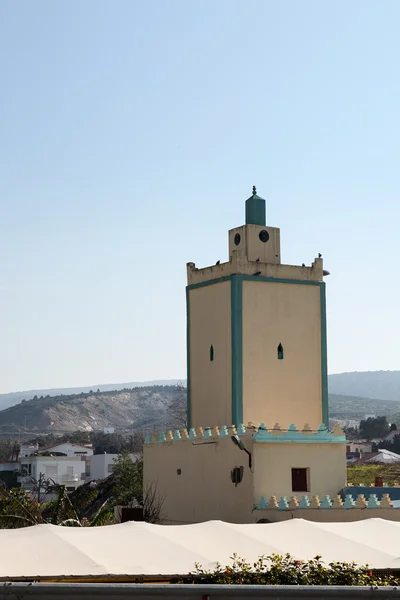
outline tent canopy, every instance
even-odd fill
[[[183,575],[194,571],[196,561],[204,568],[212,569],[218,561],[224,565],[230,564],[233,553],[252,562],[262,555],[289,553],[298,560],[308,559],[320,554],[325,564],[334,561],[355,561],[362,566],[367,562],[372,569],[400,569],[400,523],[377,518],[348,523],[319,523],[298,519],[272,524],[236,524],[214,521],[191,525],[166,526],[135,522],[92,528],[72,528],[49,525],[44,525],[12,530],[0,530],[0,579],[89,577]]]

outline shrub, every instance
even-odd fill
[[[298,560],[287,554],[283,556],[273,554],[267,557],[262,556],[252,564],[234,554],[232,558],[232,563],[224,567],[219,564],[212,570],[205,570],[197,563],[195,571],[191,574],[193,582],[207,584],[284,585],[301,585],[374,586],[399,585],[400,579],[390,575],[379,575],[373,572],[367,565],[359,566],[354,562],[332,562],[326,565],[322,562],[320,555],[305,561]]]

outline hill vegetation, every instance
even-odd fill
[[[107,427],[113,427],[118,430],[164,428],[168,426],[179,426],[176,422],[180,415],[175,410],[180,401],[183,407],[185,403],[185,390],[179,386],[158,386],[152,386],[102,392],[100,391],[68,395],[35,397],[31,400],[24,400],[20,403],[0,412],[0,433],[10,433],[84,431],[100,431]]]
[[[366,372],[353,372],[329,375],[329,390],[331,394],[346,395],[356,397],[361,397],[380,400],[400,402],[400,371],[368,371]]]
[[[151,429],[163,429],[173,427],[183,427],[185,423],[185,388],[173,381],[173,385],[159,385],[117,386],[112,389],[107,385],[101,387],[109,389],[80,389],[74,393],[36,394],[28,400],[30,392],[17,393],[26,395],[18,403],[0,412],[0,435],[46,433],[81,431],[100,431],[107,427],[112,427],[120,431]],[[400,422],[400,371],[378,371],[380,372],[348,373],[329,376],[330,393],[329,397],[330,415],[332,419],[347,419],[362,420],[368,412],[380,416],[386,416],[389,422]],[[0,406],[5,397],[0,394]]]

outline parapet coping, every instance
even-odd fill
[[[333,497],[326,495],[321,500],[318,495],[310,497],[305,495],[299,499],[295,496],[289,497],[283,496],[278,500],[276,496],[271,496],[268,500],[262,495],[255,508],[256,511],[271,510],[292,511],[302,509],[380,509],[394,508],[389,494],[384,494],[381,500],[378,499],[376,494],[370,494],[367,500],[363,494],[358,494],[355,500],[351,494],[346,494],[344,502],[339,495]]]
[[[251,436],[254,442],[259,443],[267,442],[280,443],[346,443],[346,438],[340,426],[336,424],[331,432],[325,424],[321,424],[317,430],[312,430],[309,424],[305,424],[302,430],[298,430],[294,424],[290,424],[287,429],[282,429],[279,423],[276,423],[273,428],[268,429],[264,423],[260,423],[257,427],[252,422],[247,425],[241,424],[237,427],[233,425],[227,426],[201,427],[178,430],[180,429],[149,433],[145,437],[144,444],[161,444],[177,442],[189,440],[216,440],[226,438],[232,435],[236,435],[240,437],[247,436]]]

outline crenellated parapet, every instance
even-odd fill
[[[317,430],[312,430],[307,423],[300,431],[294,424],[290,424],[287,428],[282,428],[278,422],[273,427],[269,428],[263,422],[257,426],[252,423],[248,423],[248,425],[240,424],[237,428],[233,425],[228,425],[209,427],[201,427],[178,430],[171,430],[158,432],[148,433],[145,438],[145,444],[159,444],[179,442],[187,440],[194,441],[220,440],[235,435],[242,437],[247,436],[252,438],[254,442],[290,443],[294,442],[299,443],[345,443],[346,439],[342,429],[336,424],[331,432],[324,424],[320,425]]]
[[[197,441],[217,440],[227,438],[234,435],[241,437],[248,435],[252,436],[252,429],[241,424],[237,428],[233,425],[228,426],[200,427],[178,430],[171,430],[159,432],[148,433],[145,437],[144,443],[147,444],[157,443],[159,444],[186,441]]]
[[[304,509],[363,509],[383,509],[394,508],[389,494],[384,494],[380,500],[378,498],[376,494],[370,494],[367,499],[363,494],[358,494],[355,500],[351,494],[347,494],[344,501],[343,501],[340,495],[332,496],[325,495],[322,499],[318,496],[303,496],[299,498],[295,496],[290,497],[282,496],[278,500],[276,496],[272,496],[267,500],[263,495],[254,508],[258,511],[269,510],[294,511]]]
[[[272,429],[268,429],[262,422],[258,428],[254,436],[254,442],[280,442],[286,443],[290,442],[307,443],[346,443],[345,435],[340,426],[336,424],[331,432],[325,424],[321,424],[317,430],[312,430],[308,424],[304,425],[303,429],[299,430],[293,423],[287,429],[283,429],[277,422]]]
[[[323,267],[321,258],[317,258],[312,262],[311,266],[286,265],[280,264],[264,263],[260,261],[249,261],[246,256],[241,256],[237,253],[233,253],[229,261],[202,268],[197,268],[194,262],[187,263],[187,281],[188,285],[196,285],[205,281],[216,280],[229,277],[233,275],[253,276],[256,271],[258,279],[264,278],[281,279],[287,279],[305,281],[312,281],[319,282],[323,281]]]

